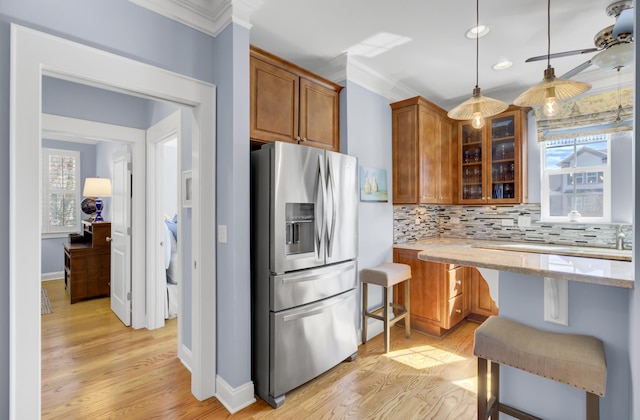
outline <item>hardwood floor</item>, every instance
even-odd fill
[[[258,397],[257,402],[231,416],[214,397],[200,403],[190,393],[190,373],[177,358],[177,320],[169,320],[165,328],[152,331],[126,329],[110,310],[109,299],[98,299],[69,305],[62,279],[43,283],[51,300],[53,314],[42,315],[42,419],[351,419],[472,419],[476,417],[476,358],[472,355],[474,323],[465,322],[443,339],[435,339],[413,331],[410,339],[405,339],[403,326],[392,328],[391,351],[383,355],[382,334],[359,347],[356,361],[342,363],[314,380],[288,393],[284,405],[276,411]]]

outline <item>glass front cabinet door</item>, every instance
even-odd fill
[[[459,144],[459,171],[458,200],[460,204],[511,204],[527,202],[526,183],[526,135],[527,125],[526,110],[511,107],[508,111],[487,119],[484,127],[480,129],[474,129],[468,121],[460,121],[458,134]]]

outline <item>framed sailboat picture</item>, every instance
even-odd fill
[[[363,167],[360,167],[360,200],[364,202],[388,202],[388,197],[387,174],[386,169],[379,169]]]

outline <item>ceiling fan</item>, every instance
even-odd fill
[[[633,0],[621,0],[610,4],[606,9],[607,15],[616,17],[616,23],[601,30],[594,37],[595,48],[568,51],[528,58],[525,62],[530,62],[589,53],[599,52],[590,59],[564,74],[561,78],[568,79],[594,64],[604,70],[617,70],[628,65],[633,61],[634,55],[633,43],[634,39],[633,26],[634,28]]]

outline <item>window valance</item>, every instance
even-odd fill
[[[538,106],[535,110],[535,114],[539,141],[543,141],[590,136],[598,134],[610,133],[633,130],[633,94],[632,87],[618,90],[596,94],[562,102],[558,114],[553,117],[545,117]]]

